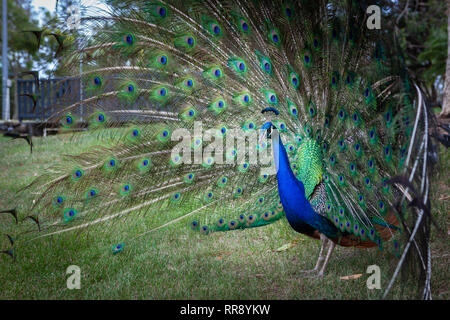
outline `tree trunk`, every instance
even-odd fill
[[[446,65],[445,82],[444,92],[443,99],[443,103],[442,110],[439,116],[445,118],[450,117],[450,0],[447,0],[447,16],[448,24],[447,28],[448,32],[448,48]]]

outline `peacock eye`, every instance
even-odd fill
[[[92,81],[93,81],[94,86],[98,86],[101,85],[101,79],[97,76],[95,77],[94,77]]]
[[[278,43],[280,39],[278,34],[274,29],[271,33],[271,37],[274,42],[277,43]]]
[[[159,16],[163,18],[166,17],[166,9],[164,7],[160,7],[158,10],[158,14],[161,15]]]
[[[125,39],[126,43],[130,45],[133,44],[133,36],[130,34],[129,34],[125,36]]]
[[[192,47],[194,44],[194,39],[190,36],[188,36],[185,40],[188,45],[188,46]]]
[[[212,24],[211,27],[212,32],[216,35],[218,35],[220,32],[220,27],[216,24]]]
[[[290,17],[291,17],[292,13],[290,8],[286,8],[286,10],[285,11],[287,16]]]

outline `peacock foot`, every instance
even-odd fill
[[[305,270],[301,270],[300,273],[313,273],[318,272],[318,269],[314,268],[315,269]]]
[[[323,278],[324,273],[323,272],[319,272],[312,270],[308,270],[309,272],[302,271],[300,278],[304,278],[317,279]]]
[[[318,269],[312,269],[310,270],[304,270],[300,271],[300,275],[298,276],[301,278],[315,278],[317,275]]]

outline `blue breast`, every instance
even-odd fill
[[[305,191],[303,183],[297,179],[291,169],[288,156],[284,146],[279,136],[275,141],[273,146],[275,161],[277,172],[278,190],[281,202],[287,218],[292,228],[298,232],[308,234],[316,230],[331,238],[337,237],[338,233],[338,229],[326,218],[316,213],[312,208],[305,196]]]

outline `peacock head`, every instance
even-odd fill
[[[277,129],[277,127],[270,121],[269,121],[265,123],[264,124],[261,128],[261,137],[263,137],[263,134],[266,133],[268,139],[270,139],[273,131],[273,129]],[[263,114],[267,112],[272,112],[277,116],[279,115],[279,111],[276,108],[270,107],[262,110],[261,113]]]
[[[273,125],[273,123],[269,121],[269,122],[264,123],[264,124],[261,128],[261,136],[265,136],[263,135],[266,134],[267,139],[271,139],[271,134],[272,136],[273,129],[277,129],[275,125]]]

